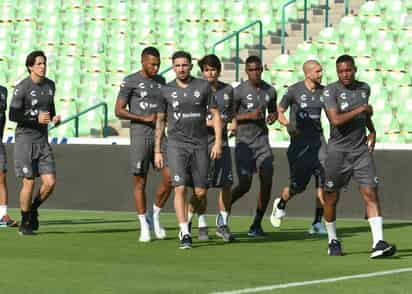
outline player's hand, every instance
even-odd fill
[[[48,112],[43,111],[39,111],[38,118],[38,122],[41,124],[46,124],[50,123],[51,119],[50,121],[50,113]]]
[[[369,152],[373,152],[375,148],[376,140],[376,133],[372,132],[373,133],[369,133],[369,135],[367,137],[366,143],[368,146]]]
[[[155,152],[154,160],[155,164],[155,167],[159,169],[162,169],[164,165],[163,160],[163,154],[160,152]]]
[[[269,113],[266,120],[269,125],[273,124],[276,121],[277,117],[277,113],[275,112],[273,113]]]
[[[212,160],[215,160],[220,158],[221,157],[222,149],[221,144],[215,143],[212,148],[210,156]]]
[[[291,125],[290,123],[286,125],[286,127],[287,131],[290,136],[290,137],[294,137],[300,134],[299,130],[295,127],[297,126]]]
[[[371,105],[367,104],[366,104],[364,105],[363,106],[364,110],[362,111],[365,112],[367,115],[372,116],[373,114],[373,107]]]
[[[144,117],[143,121],[147,123],[155,123],[155,122],[157,118],[157,114],[155,113],[153,113],[149,115]]]
[[[52,118],[52,122],[55,126],[59,124],[60,124],[61,118],[59,115],[57,115]]]

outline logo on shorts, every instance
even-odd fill
[[[248,94],[246,97],[247,100],[253,100],[253,98],[252,94]]]
[[[194,93],[194,97],[199,98],[200,97],[200,93],[197,89]]]
[[[145,88],[145,84],[143,83],[139,83],[138,88],[144,89]]]
[[[375,176],[374,181],[377,185],[379,183],[379,179],[380,178],[376,177]]]
[[[180,180],[180,176],[179,175],[175,175],[174,177],[174,181],[177,182],[181,181]]]
[[[334,182],[332,181],[327,181],[325,185],[329,188],[333,188],[334,186]]]
[[[175,91],[171,93],[171,97],[176,99],[178,96],[176,91]]]
[[[26,174],[30,171],[29,170],[26,166],[22,168],[23,173]]]
[[[35,90],[32,90],[30,93],[30,95],[34,97],[38,95],[37,94]]]

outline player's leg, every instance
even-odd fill
[[[4,144],[0,141],[0,227],[14,227],[18,226],[17,222],[9,217],[8,213],[8,194],[6,177],[7,167],[6,153]]]
[[[188,217],[189,225],[192,222],[190,214],[196,213],[198,216],[198,239],[201,241],[205,241],[209,240],[208,231],[208,227],[206,219],[207,202],[207,198],[206,196],[207,190],[203,188],[194,188],[192,198],[189,206]]]
[[[232,200],[231,191],[231,183],[230,185],[226,185],[222,187],[219,193],[218,205],[219,209],[219,213],[216,218],[216,224],[217,228],[216,235],[222,238],[226,242],[231,242],[235,239],[229,227],[229,215],[231,204],[231,198]]]
[[[35,178],[28,178],[22,177],[22,187],[19,194],[20,202],[21,216],[22,216],[19,228],[19,233],[22,235],[30,235],[34,234],[32,225],[30,219],[30,208],[32,200],[32,196],[35,185]]]
[[[172,188],[169,169],[166,165],[161,171],[162,175],[162,180],[156,193],[155,202],[153,205],[153,222],[154,230],[155,234],[158,239],[164,239],[166,236],[166,232],[164,228],[160,224],[160,213],[169,197],[171,193]]]
[[[135,207],[140,225],[140,233],[139,242],[148,242],[151,240],[150,233],[150,229],[149,224],[146,217],[146,198],[145,189],[147,178],[146,174],[141,174],[139,175],[135,174],[133,178],[133,193],[135,201]]]
[[[316,188],[316,205],[314,219],[309,229],[309,234],[315,234],[326,235],[327,233],[326,229],[323,224],[322,221],[324,209],[323,210],[324,202],[324,192],[323,187],[319,187],[317,183]],[[318,177],[316,177],[316,182],[318,182]]]
[[[369,152],[365,152],[355,161],[354,174],[353,176],[355,180],[360,186],[359,190],[362,195],[365,204],[366,214],[371,230],[373,240],[371,258],[375,258],[391,256],[396,253],[396,246],[389,244],[384,240],[383,233],[383,218],[381,212],[377,189],[378,187],[378,179],[376,175],[376,170],[372,154]]]
[[[245,143],[238,143],[235,148],[235,157],[237,173],[238,178],[238,182],[237,186],[232,189],[232,195],[231,206],[242,197],[250,190],[254,173],[256,169],[256,165],[251,148]]]

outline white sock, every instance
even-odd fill
[[[188,223],[192,222],[193,216],[193,212],[189,211],[188,214],[188,215],[187,219]]]
[[[160,211],[161,213],[162,208],[158,207],[154,204],[153,205],[153,220],[155,221],[159,221],[160,215]]]
[[[138,214],[138,217],[140,224],[141,229],[149,229],[149,226],[146,219],[146,215],[144,214]]]
[[[220,216],[221,214],[222,218],[223,225],[227,225],[228,223],[228,212],[226,211],[220,211]]]
[[[327,222],[325,219],[325,225],[327,230],[328,236],[328,241],[330,244],[333,239],[337,240],[336,229],[336,222]]]
[[[383,218],[379,216],[375,217],[372,217],[368,219],[368,223],[369,222],[372,234],[373,242],[373,247],[372,245],[373,249],[379,241],[382,240],[383,240]]]
[[[180,230],[180,231],[182,234],[182,236],[186,235],[190,235],[188,227],[188,223],[186,221],[185,223],[181,223],[179,224]]]
[[[7,214],[7,205],[0,205],[0,218],[1,218],[5,215]]]
[[[202,214],[198,216],[198,227],[201,228],[207,227],[206,216],[203,214]]]

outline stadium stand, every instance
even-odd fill
[[[56,105],[64,119],[99,102],[106,102],[109,106],[109,120],[116,121],[112,110],[120,82],[123,77],[139,67],[140,51],[147,45],[157,46],[162,56],[162,71],[170,66],[170,54],[177,49],[184,49],[192,53],[196,59],[210,51],[213,43],[257,19],[262,20],[265,49],[263,55],[266,69],[263,77],[277,88],[280,97],[288,86],[302,78],[301,65],[308,58],[320,59],[325,69],[324,83],[336,80],[334,61],[337,56],[345,52],[355,56],[359,66],[358,77],[371,85],[376,124],[381,132],[378,137],[381,141],[398,143],[411,142],[412,123],[408,119],[408,111],[412,107],[411,88],[412,26],[410,1],[391,0],[369,1],[352,1],[352,9],[357,9],[357,3],[363,3],[357,12],[343,17],[344,12],[342,0],[330,0],[330,26],[323,29],[324,0],[309,0],[309,40],[302,43],[303,0],[298,0],[286,9],[287,29],[287,54],[280,55],[279,32],[281,21],[281,7],[287,0],[233,1],[178,0],[153,0],[149,1],[127,0],[52,0],[48,1],[32,0],[1,0],[0,5],[0,82],[11,90],[19,80],[25,76],[24,59],[28,52],[34,49],[43,49],[49,58],[48,76],[56,81],[57,88]],[[80,119],[80,136],[102,135],[103,115],[98,110],[90,113]],[[217,53],[224,61],[224,80],[233,82],[233,73],[230,69],[234,54],[235,42],[225,42],[217,47]],[[241,60],[247,55],[256,52],[257,28],[253,27],[240,34]],[[52,136],[69,137],[74,135],[73,122],[50,131]],[[276,123],[271,136],[277,141],[287,140],[286,132]],[[7,122],[6,136],[12,133],[15,127],[13,123]],[[173,75],[170,70],[165,76],[169,80]],[[328,125],[324,117],[324,126]]]

